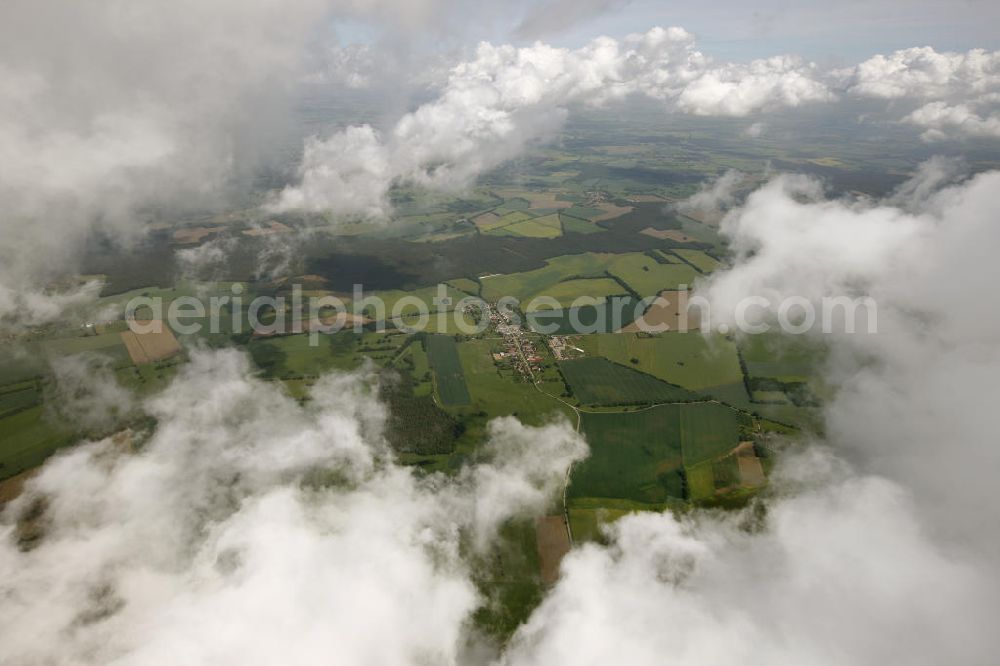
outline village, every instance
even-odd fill
[[[509,313],[504,312],[497,308],[495,304],[488,304],[488,315],[491,327],[502,339],[502,350],[492,352],[492,358],[495,364],[511,368],[523,380],[529,382],[538,382],[537,374],[541,372],[546,359],[539,347],[541,340],[539,335],[528,330],[520,323],[513,320]],[[546,338],[554,360],[559,361],[582,356],[584,351],[570,343],[571,336],[553,335]]]
[[[493,361],[497,364],[511,366],[524,381],[534,382],[536,373],[540,372],[544,358],[539,352],[536,346],[536,342],[529,337],[529,332],[519,323],[512,320],[509,314],[501,311],[493,304],[489,304],[489,311],[490,326],[503,338],[503,350],[492,353]]]

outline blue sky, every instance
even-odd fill
[[[938,50],[965,50],[976,47],[995,49],[1000,47],[1000,3],[985,0],[931,1],[923,0],[809,0],[794,2],[787,0],[759,0],[753,3],[734,0],[701,1],[679,0],[634,0],[582,21],[563,32],[550,34],[545,40],[570,46],[584,42],[595,34],[606,33],[615,36],[648,29],[652,25],[679,25],[694,33],[702,50],[720,58],[742,60],[782,53],[795,53],[821,61],[855,61],[869,56],[911,46],[931,45]]]
[[[655,26],[682,26],[696,35],[699,48],[715,58],[740,61],[792,52],[824,64],[853,63],[875,54],[915,46],[931,46],[938,50],[963,51],[978,47],[994,50],[1000,47],[1000,2],[993,0],[956,0],[949,2],[922,0],[758,0],[751,2],[736,0],[565,0],[507,0],[503,2],[448,5],[437,4],[438,14],[430,21],[398,37],[444,46],[480,41],[527,43],[539,40],[559,46],[577,47],[602,34],[619,37]],[[336,32],[341,43],[377,41],[382,26],[361,21],[338,22]]]

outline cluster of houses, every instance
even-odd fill
[[[534,381],[535,372],[540,372],[544,358],[539,352],[536,346],[536,342],[528,337],[524,328],[520,325],[511,321],[508,315],[491,306],[490,313],[491,323],[495,329],[503,338],[503,351],[493,353],[493,360],[498,363],[509,363],[525,380]]]
[[[552,336],[548,338],[548,344],[556,360],[564,360],[574,358],[578,358],[586,353],[583,350],[571,344],[569,336]]]

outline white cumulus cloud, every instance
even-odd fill
[[[454,190],[466,187],[479,175],[521,153],[528,144],[553,134],[573,104],[602,104],[638,93],[662,100],[671,109],[702,115],[742,116],[755,111],[829,100],[832,93],[816,78],[813,66],[793,57],[779,57],[742,64],[717,64],[696,49],[692,35],[681,28],[658,28],[618,41],[604,36],[575,51],[541,44],[521,48],[481,43],[474,59],[455,66],[439,98],[403,116],[383,138],[368,127],[353,127],[307,144],[299,182],[284,189],[272,204],[277,210],[323,210],[369,216],[385,212],[387,192],[394,182],[409,182],[435,189]]]
[[[954,179],[954,165],[937,160],[886,202],[827,200],[813,180],[780,178],[751,195],[742,209],[731,212],[722,226],[738,250],[734,267],[715,275],[702,293],[712,301],[712,315],[733,325],[735,305],[744,297],[768,296],[773,317],[782,297],[797,296],[813,302],[838,293],[873,296],[879,305],[877,334],[813,333],[832,352],[825,376],[838,390],[826,408],[826,443],[813,442],[803,453],[786,455],[771,477],[771,493],[760,506],[739,513],[641,514],[621,519],[609,532],[610,545],[579,547],[564,560],[562,579],[516,636],[503,662],[507,664],[601,663],[882,664],[889,660],[928,665],[949,661],[971,664],[992,664],[999,643],[989,625],[1000,610],[1000,580],[994,564],[1000,550],[993,494],[1000,463],[988,405],[998,396],[994,379],[1000,370],[1000,318],[990,304],[997,271],[987,255],[997,244],[996,196],[1000,172],[990,172],[930,194],[929,185]]]
[[[930,141],[952,137],[1000,137],[1000,115],[997,110],[1000,99],[1000,52],[975,49],[965,52],[938,52],[929,46],[900,50],[888,55],[876,55],[851,69],[835,72],[845,83],[848,93],[859,97],[909,101],[921,104],[918,108],[904,117],[903,121],[925,129],[923,138]]]
[[[85,444],[51,460],[29,484],[24,495],[0,514],[0,624],[4,629],[0,658],[3,663],[142,664],[311,664],[326,656],[350,663],[455,663],[473,638],[468,629],[471,613],[481,604],[463,542],[487,548],[498,526],[508,518],[544,512],[568,465],[585,455],[586,447],[567,422],[531,429],[511,419],[491,423],[487,448],[491,457],[453,479],[421,476],[394,464],[380,434],[385,412],[369,393],[371,379],[362,373],[327,377],[316,385],[311,403],[304,408],[275,387],[252,377],[245,357],[234,351],[197,353],[170,388],[144,405],[158,423],[149,438],[129,454],[128,437]]]
[[[0,316],[39,320],[58,308],[32,309],[29,294],[42,301],[40,285],[61,271],[72,273],[80,245],[97,229],[125,243],[141,234],[143,218],[135,210],[148,204],[182,207],[217,201],[256,154],[256,136],[274,120],[276,107],[288,92],[306,40],[328,9],[326,0],[263,1],[249,4],[232,0],[204,3],[197,0],[81,3],[62,1],[42,5],[24,0],[10,0],[0,10],[0,160],[5,166],[0,185],[0,308]]]

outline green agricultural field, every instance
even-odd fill
[[[562,227],[564,233],[569,233],[590,234],[603,232],[604,229],[591,221],[585,220],[560,212],[559,217]]]
[[[441,243],[472,235],[476,232],[473,227],[462,224],[444,231],[430,233],[413,239],[414,243]]]
[[[48,366],[40,355],[28,352],[23,354],[16,353],[11,349],[0,349],[0,387],[20,383],[45,374],[49,371]]]
[[[710,461],[706,461],[700,464],[692,466],[686,468],[686,476],[689,498],[693,501],[698,501],[711,498],[715,495],[715,481],[713,471],[713,463]]]
[[[670,332],[654,335],[635,333],[604,334],[581,336],[576,344],[590,355],[602,357],[623,365],[628,365],[665,381],[696,391],[716,386],[742,382],[742,374],[735,344],[727,339],[718,336],[707,338],[696,332],[683,333]],[[638,363],[632,364],[631,359],[637,359]]]
[[[726,455],[711,462],[711,467],[715,489],[719,490],[729,488],[734,488],[740,485],[742,480],[738,458],[734,455]]]
[[[661,503],[669,498],[684,499],[684,485],[682,471],[681,412],[682,405],[663,405],[636,412],[583,413],[583,430],[591,449],[591,457],[574,467],[568,493],[569,497],[595,497],[627,499],[645,503]]]
[[[458,279],[449,280],[446,284],[451,287],[470,295],[476,296],[479,292],[479,285],[478,281],[467,278],[456,278]]]
[[[685,285],[692,285],[699,274],[694,268],[685,264],[662,264],[642,253],[630,253],[618,255],[608,263],[607,269],[609,273],[625,282],[641,297],[653,296],[664,290],[673,290]]]
[[[501,230],[506,233],[524,237],[535,238],[555,238],[562,235],[562,230],[558,223],[558,217],[554,215],[550,215],[542,218],[530,219],[503,227]],[[541,223],[548,218],[552,218],[556,220],[556,225]]]
[[[692,466],[731,451],[739,442],[740,424],[746,417],[726,406],[713,403],[681,405],[680,422],[684,466]]]
[[[685,234],[703,243],[712,245],[715,250],[721,251],[726,247],[726,243],[715,228],[688,218],[681,216],[680,218],[682,222],[681,231]]]
[[[49,420],[42,405],[20,410],[0,420],[0,433],[4,434],[0,442],[0,479],[6,478],[37,466],[58,449],[74,441],[73,430],[68,425]]]
[[[591,297],[597,299],[602,299],[613,296],[623,296],[628,295],[618,282],[609,278],[586,278],[563,281],[548,287],[537,293],[532,295],[528,302],[521,304],[527,313],[543,309],[550,309],[546,306],[538,307],[531,307],[531,300],[543,297],[553,298],[564,308],[570,307],[574,301],[581,297]]]
[[[598,542],[603,541],[602,529],[621,518],[637,511],[645,511],[651,508],[646,504],[639,504],[634,507],[628,508],[608,507],[602,506],[595,508],[581,508],[571,505],[569,509],[569,528],[573,536],[573,542],[578,544],[590,541]],[[606,501],[610,504],[617,504],[618,502],[605,498],[599,499],[595,498],[595,501]]]
[[[787,396],[783,391],[773,390],[755,390],[753,393],[753,402],[776,404],[789,404],[789,400]]]
[[[367,303],[363,309],[365,315],[377,320],[383,320],[391,318],[394,312],[404,315],[416,315],[421,309],[413,299],[423,303],[427,311],[432,313],[441,310],[448,311],[454,309],[456,303],[464,298],[470,298],[469,294],[444,284],[444,298],[450,299],[448,303],[438,303],[439,295],[438,285],[410,291],[396,290],[374,292],[371,296],[380,299],[384,305],[384,312],[379,312],[373,303]]]
[[[433,376],[424,345],[418,340],[406,346],[396,357],[393,367],[408,370],[413,381],[412,386],[412,394],[416,397],[433,395]]]
[[[482,233],[486,235],[493,236],[516,237],[525,238],[523,236],[507,229],[513,225],[505,225],[502,227],[496,227]]]
[[[105,353],[115,357],[123,358],[127,357],[127,352],[123,344],[120,333],[115,332],[98,335],[90,335],[51,339],[38,343],[38,347],[42,354],[67,355],[85,352],[94,352]]]
[[[568,497],[566,502],[569,515],[570,527],[574,542],[602,541],[601,528],[611,524],[627,515],[643,511],[661,511],[670,506],[678,504],[681,500],[672,500],[662,503],[648,503],[618,498],[594,497]]]
[[[162,313],[154,313],[166,318],[170,303],[177,298],[185,296],[197,296],[202,285],[185,282],[181,282],[169,288],[153,287],[143,287],[99,298],[96,304],[96,309],[103,309],[114,305],[123,313],[126,304],[131,300],[138,297],[144,297],[161,300],[163,305]],[[232,295],[230,289],[234,282],[218,283],[218,293]]]
[[[561,211],[564,215],[586,220],[591,220],[602,215],[605,212],[600,209],[594,207],[574,206],[566,208]]]
[[[437,392],[442,404],[447,406],[468,405],[471,401],[456,343],[452,336],[442,335],[430,335],[425,338],[425,342],[428,359],[434,375]]]
[[[560,209],[556,208],[534,208],[527,212],[533,215],[536,221],[541,221],[545,218],[550,218],[555,215],[557,219],[545,219],[544,224],[555,226],[559,226],[558,215]]]
[[[210,297],[233,297],[232,288],[238,284],[244,289],[240,295],[245,308],[257,294],[253,291],[253,285],[246,282],[204,282],[182,281],[169,288],[161,288],[148,286],[100,298],[95,305],[94,310],[116,309],[120,314],[124,314],[126,306],[130,300],[139,297],[159,299],[160,306],[155,313],[148,305],[141,305],[135,313],[138,318],[153,317],[166,319],[174,301],[182,297],[195,297],[208,307]],[[185,317],[186,323],[201,324],[202,330],[198,333],[199,337],[211,339],[214,335],[209,332],[208,318]],[[232,328],[229,306],[223,306],[222,311],[223,315],[220,322],[222,331],[228,333]]]
[[[718,268],[719,262],[714,258],[700,250],[686,249],[674,249],[673,252],[687,262],[695,267],[702,273],[710,273]]]
[[[599,509],[583,509],[569,508],[569,517],[570,527],[574,543],[599,542],[602,537],[602,528],[628,513],[626,511],[610,509],[605,510]]]
[[[740,350],[746,362],[768,362],[781,361],[807,363],[816,358],[817,352],[824,351],[818,345],[800,336],[788,336],[776,331],[761,334],[745,336],[741,341]]]
[[[254,339],[248,345],[248,349],[254,362],[263,372],[265,377],[274,378],[315,377],[332,370],[348,370],[356,368],[360,362],[356,356],[360,338],[352,332],[345,331],[334,334],[318,336],[316,346],[310,345],[310,334],[304,334]]]
[[[787,383],[807,381],[824,361],[827,350],[801,336],[787,336],[774,332],[766,334],[747,336],[740,342],[740,351],[746,365],[747,373],[750,377],[773,379],[780,382]]]
[[[506,226],[532,219],[532,215],[522,210],[517,210],[503,214],[500,219],[502,226]]]
[[[497,341],[485,340],[468,340],[459,344],[458,349],[464,371],[465,378],[473,404],[473,409],[484,411],[491,417],[514,415],[527,424],[538,425],[548,421],[556,414],[561,414],[568,418],[575,417],[571,409],[552,396],[559,396],[566,388],[560,381],[543,381],[540,387],[544,393],[530,383],[517,380],[512,371],[501,372],[494,363],[491,353],[502,348]]]
[[[3,391],[0,395],[0,418],[4,418],[19,412],[41,404],[41,394],[37,386],[34,382],[28,382],[23,384],[19,384],[12,387],[4,387]]]
[[[309,399],[311,389],[315,382],[313,379],[282,379],[281,383],[289,395],[297,400],[302,401]]]
[[[683,388],[669,384],[649,375],[609,361],[603,358],[583,358],[561,362],[559,366],[568,384],[579,403],[585,405],[604,405],[608,406],[691,401],[698,399],[697,395]]]
[[[518,627],[524,623],[543,598],[543,589],[540,582],[540,564],[538,556],[534,520],[520,520],[507,522],[501,529],[496,548],[484,566],[477,571],[476,586],[487,603],[478,608],[473,617],[476,627],[499,641],[507,640]]]
[[[476,227],[483,233],[488,233],[506,225],[510,222],[501,220],[501,215],[497,213],[486,213],[477,217],[475,221]]]
[[[517,212],[527,210],[531,204],[529,200],[519,197],[514,197],[508,199],[500,206],[495,209],[497,213],[501,214],[512,212]]]
[[[416,380],[421,381],[431,381],[431,369],[425,348],[423,344],[415,343],[408,346],[413,363],[413,373]]]
[[[391,364],[400,354],[402,349],[412,338],[405,334],[391,329],[383,332],[373,331],[364,331],[356,348],[357,362],[361,362],[365,358],[370,359],[380,366],[385,367]]]
[[[422,321],[420,315],[403,315],[398,321],[392,323],[401,325],[410,332],[419,333],[463,334],[470,335],[485,331],[488,326],[488,319],[477,319],[474,313],[451,311],[432,313],[426,320]],[[477,324],[477,320],[483,322],[481,326]]]
[[[537,209],[532,211],[535,216],[532,222],[536,224],[554,229],[561,233],[562,227],[559,215],[557,209],[551,209],[545,210]]]
[[[602,255],[591,253],[558,256],[547,261],[545,267],[530,271],[481,278],[482,294],[487,301],[494,302],[502,297],[512,296],[525,303],[533,295],[560,282],[573,278],[590,277],[605,277],[605,265],[610,255]]]
[[[178,355],[169,359],[137,366],[133,365],[127,365],[116,368],[115,373],[116,380],[124,387],[133,391],[140,395],[152,395],[160,391],[168,385],[170,381],[174,378],[184,362],[183,356]]]
[[[746,383],[741,381],[723,385],[709,387],[703,390],[704,393],[719,401],[746,411],[755,411],[756,407],[751,401],[747,392]]]
[[[746,362],[748,376],[754,377],[774,379],[781,382],[790,383],[802,382],[807,380],[812,372],[811,363],[780,360],[782,361]]]
[[[693,502],[710,500],[723,493],[732,499],[745,498],[749,496],[747,489],[741,488],[742,479],[738,458],[734,455],[725,455],[711,460],[707,460],[687,468],[686,473],[690,498]]]
[[[637,300],[631,296],[613,296],[598,304],[558,310],[541,311],[527,314],[526,323],[531,330],[549,335],[564,335],[586,333],[608,333],[619,329],[632,323],[637,315],[641,315],[641,310],[637,310]]]
[[[824,422],[822,410],[808,407],[799,407],[792,404],[785,405],[763,404],[755,403],[750,406],[753,412],[780,424],[789,425],[799,429],[804,429],[810,432],[823,433]]]

